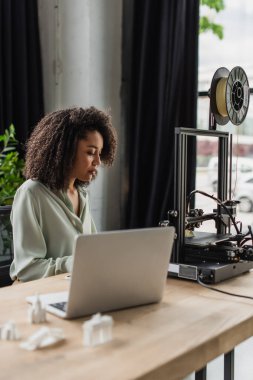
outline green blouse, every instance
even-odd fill
[[[72,263],[72,256],[75,238],[78,234],[90,234],[96,232],[96,228],[91,216],[88,197],[88,193],[83,189],[79,189],[80,210],[79,217],[74,213],[72,205],[66,193],[62,191],[57,192],[53,192],[37,180],[26,180],[17,191],[14,200],[12,208],[11,218],[13,229],[14,259],[10,268],[10,275],[13,280],[29,281],[71,271]]]

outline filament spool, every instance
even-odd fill
[[[246,74],[242,68],[237,66],[230,71],[224,67],[219,68],[215,73],[212,80],[211,87],[209,91],[211,112],[212,112],[216,122],[220,125],[224,125],[231,121],[235,125],[240,125],[246,117],[249,105],[250,94],[249,83]]]
[[[219,113],[222,117],[227,117],[228,115],[226,105],[226,100],[225,102],[226,96],[226,92],[227,78],[222,78],[218,81],[216,89],[216,103],[217,109]]]

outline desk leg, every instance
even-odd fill
[[[206,367],[203,367],[203,368],[195,373],[195,380],[205,380],[207,379],[206,374],[207,370],[206,372]]]
[[[234,380],[234,350],[233,350],[229,352],[225,354],[224,355],[224,380]]]

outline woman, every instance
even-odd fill
[[[74,239],[77,234],[86,233],[95,233],[96,229],[90,213],[89,201],[86,186],[97,176],[97,169],[101,163],[110,166],[114,161],[116,146],[116,135],[109,115],[93,107],[85,109],[78,108],[56,111],[49,114],[42,119],[35,128],[27,144],[26,162],[24,174],[27,179],[17,191],[13,203],[11,218],[13,227],[14,259],[10,268],[10,275],[13,280],[27,281],[71,271]]]

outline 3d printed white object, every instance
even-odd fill
[[[102,314],[98,313],[94,315],[93,315],[91,319],[83,323],[83,342],[84,346],[90,346],[92,347],[98,345],[103,344],[112,340],[112,333],[113,319],[112,317],[107,315],[102,316],[100,315]]]
[[[13,321],[7,321],[0,329],[0,334],[1,340],[18,340],[20,339],[20,335]]]
[[[46,322],[46,311],[42,306],[42,304],[39,296],[37,293],[37,295],[34,302],[33,303],[30,307],[28,311],[28,315],[30,323],[34,323],[37,324]]]
[[[65,339],[64,334],[62,329],[58,328],[54,328],[42,327],[29,337],[27,341],[21,342],[20,347],[30,351],[49,346],[53,345]]]

